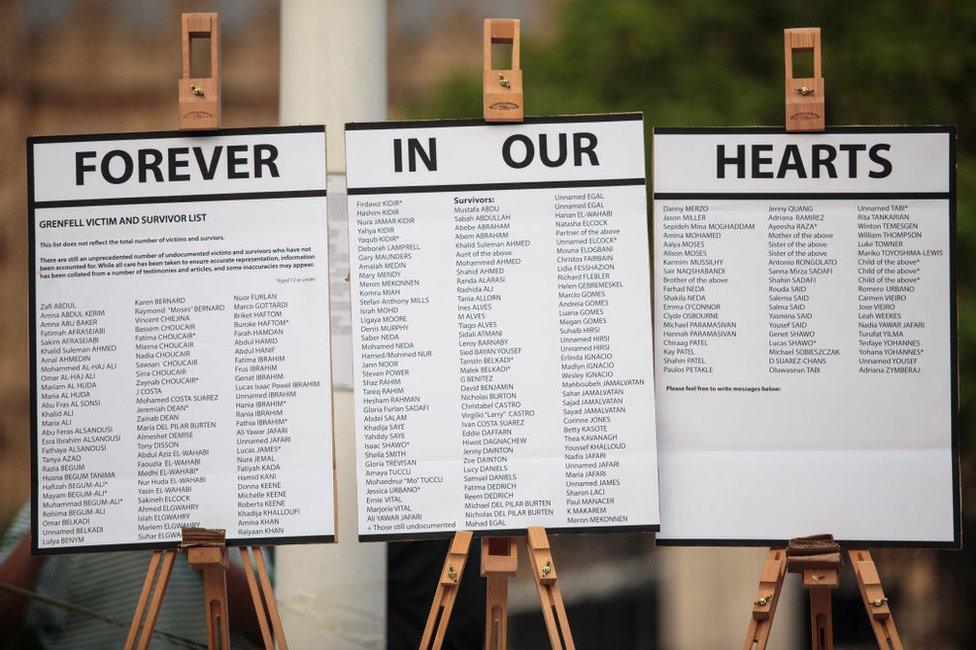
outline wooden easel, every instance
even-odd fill
[[[145,650],[149,646],[178,550],[186,552],[188,564],[194,569],[202,572],[204,591],[204,605],[209,649],[214,650],[230,650],[230,634],[228,614],[226,576],[228,557],[224,530],[183,527],[180,548],[153,551],[124,647],[127,650]],[[221,107],[219,67],[219,17],[217,13],[184,13],[181,18],[182,76],[178,81],[179,130],[203,130],[219,128]],[[243,566],[266,650],[288,649],[268,572],[260,546],[239,547]],[[192,77],[192,42],[194,38],[210,38],[210,77]]]
[[[183,528],[181,548],[153,551],[124,647],[127,650],[145,650],[149,645],[178,550],[186,551],[189,566],[203,573],[205,619],[207,623],[208,647],[212,650],[230,650],[230,641],[226,581],[228,555],[223,529]],[[245,573],[266,650],[274,650],[277,639],[279,649],[288,650],[265,562],[259,546],[239,548]]]
[[[485,631],[485,650],[504,650],[507,646],[508,597],[508,580],[517,573],[517,550],[515,537],[486,537],[481,539],[481,575],[487,578],[487,593]],[[543,527],[529,527],[526,539],[526,546],[551,646],[555,650],[576,650],[561,594],[546,532]],[[472,536],[471,531],[458,531],[453,538],[438,583],[420,644],[420,650],[439,650],[442,645],[469,552]]]
[[[789,557],[785,548],[771,548],[764,563],[743,647],[744,650],[765,650],[786,571],[801,573],[803,585],[810,593],[811,647],[817,650],[833,650],[831,590],[838,585],[841,554],[838,546],[836,552],[811,556]],[[819,28],[784,29],[785,87],[785,126],[787,132],[823,132],[825,128],[825,83],[822,75],[821,32]],[[883,650],[902,650],[902,645],[870,551],[863,549],[852,549],[846,551],[879,648]],[[793,55],[799,51],[811,51],[813,58],[813,78],[798,78],[793,76]]]
[[[833,650],[831,590],[839,584],[840,553],[834,561],[823,562],[821,567],[804,567],[802,562],[791,567],[784,548],[771,548],[764,564],[745,639],[742,650],[765,650],[786,571],[802,573],[803,586],[810,590],[811,647],[817,650]],[[883,650],[902,650],[903,646],[898,633],[873,560],[868,549],[852,549],[847,551],[860,594],[879,648]]]
[[[483,115],[486,122],[524,122],[522,71],[520,67],[520,21],[516,19],[485,19],[483,33]],[[517,573],[518,562],[516,538],[506,536],[481,538],[481,575],[487,579],[485,650],[504,650],[507,646],[508,600],[508,580]],[[526,545],[551,645],[554,650],[576,650],[558,583],[547,535],[543,527],[530,527],[527,532]],[[472,531],[457,531],[453,538],[438,583],[420,644],[421,650],[441,648],[470,548]],[[497,43],[512,44],[511,69],[495,69],[492,64],[492,45]]]

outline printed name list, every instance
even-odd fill
[[[656,457],[654,436],[649,273],[642,123],[639,115],[529,120],[525,125],[485,126],[453,122],[347,125],[359,499],[359,526],[361,539],[389,539],[448,534],[454,530],[505,531],[540,525],[555,529],[655,529],[657,524]]]
[[[31,139],[32,235],[34,428],[36,551],[55,552],[168,546],[179,540],[182,525],[224,528],[231,543],[325,541],[334,537],[324,128],[302,127],[197,136],[170,133]]]
[[[930,544],[953,543],[957,532],[954,517],[956,487],[953,439],[955,377],[952,260],[953,205],[952,130],[942,127],[907,129],[851,127],[815,134],[791,134],[769,129],[663,129],[655,132],[655,300],[658,422],[662,457],[662,540],[763,541],[829,531],[840,539]]]

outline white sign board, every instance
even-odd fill
[[[346,134],[349,203],[360,540],[445,536],[461,529],[504,534],[538,524],[554,532],[576,530],[657,530],[658,510],[643,122],[639,114],[528,119],[520,125],[486,125],[480,121],[348,124]]]
[[[954,276],[954,129],[944,127],[918,128],[849,127],[818,134],[787,134],[780,129],[657,129],[654,138],[654,232],[657,423],[660,438],[662,523],[658,540],[665,543],[768,544],[803,535],[828,532],[851,544],[948,546],[959,545]]]
[[[205,134],[177,132],[31,138],[28,143],[31,279],[31,339],[34,553],[167,547],[178,543],[183,524],[226,529],[229,544],[333,541],[335,532],[329,326],[329,270],[326,231],[325,132],[319,126],[228,130]]]

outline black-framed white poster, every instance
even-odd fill
[[[537,524],[553,531],[656,530],[658,512],[644,138],[641,114],[527,118],[523,124],[488,125],[480,120],[348,124],[346,129],[359,499],[359,535],[364,540],[447,536],[461,528],[481,533],[515,532]]]
[[[659,543],[771,544],[797,536],[828,532],[845,542],[875,545],[957,546],[960,542],[956,414],[957,391],[954,276],[955,132],[951,127],[842,127],[815,134],[786,134],[782,129],[752,128],[655,129],[654,142],[655,349],[658,435],[660,440],[662,521]]]
[[[335,535],[324,126],[224,130],[204,133],[168,132],[41,137],[28,140],[31,327],[32,491],[34,553],[47,553],[176,546],[183,524],[226,529],[229,544],[331,541]]]

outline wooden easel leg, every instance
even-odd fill
[[[765,650],[787,567],[787,561],[785,549],[769,549],[769,551],[763,567],[757,593],[742,650]]]
[[[810,591],[811,638],[812,642],[811,647],[815,650],[833,650],[831,589],[838,585],[838,569],[805,569],[803,573],[803,585]]]
[[[816,650],[833,650],[831,591],[829,587],[812,587],[810,591],[811,632],[812,638],[811,649]]]
[[[453,538],[442,570],[420,644],[420,650],[439,650],[442,645],[464,568],[469,552],[472,536],[471,531],[457,531]]]
[[[226,571],[228,564],[228,558],[224,529],[207,529],[195,527],[183,527],[181,548],[186,552],[187,562],[191,568],[202,573],[204,592],[204,606],[209,650],[230,650],[230,637],[227,602]]]
[[[230,650],[230,635],[227,608],[226,568],[209,566],[203,569],[204,596],[207,620],[208,645],[213,650]]]
[[[281,621],[278,608],[263,554],[260,547],[252,547],[256,563],[258,578],[263,593],[264,599],[274,636],[280,650],[289,650]]]
[[[874,563],[869,551],[864,549],[850,549],[848,555],[862,600],[878,645],[880,650],[904,650],[897,630]]]
[[[551,645],[554,650],[576,650],[564,604],[558,584],[556,572],[547,535],[543,527],[528,527],[527,543],[535,581],[545,622]]]
[[[508,604],[507,598],[508,590],[508,576],[495,576],[487,578],[486,618],[485,633],[485,650],[504,650],[507,646]]]
[[[251,547],[240,547],[239,551],[241,556],[244,574],[246,578],[258,621],[264,645],[266,650],[275,650],[274,640],[271,634],[261,588],[254,574],[253,564],[251,558]],[[256,553],[261,554],[260,548],[255,547]]]
[[[492,537],[482,539],[481,558],[481,575],[487,578],[487,588],[485,626],[485,650],[505,650],[507,644],[508,600],[508,579],[517,572],[517,547],[513,537]]]
[[[149,644],[168,583],[177,552],[176,550],[153,551],[146,575],[124,646],[125,650],[145,650]],[[147,603],[150,605],[146,612]]]

